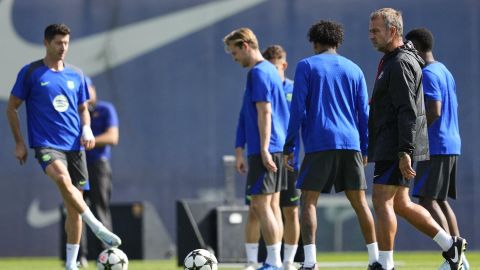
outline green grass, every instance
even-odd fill
[[[438,268],[442,261],[440,252],[396,252],[394,256],[397,264],[395,269],[402,270],[433,270]],[[358,252],[352,253],[343,252],[341,253],[319,253],[318,259],[321,269],[352,270],[365,270],[367,265],[359,265],[356,263],[366,264],[367,257],[365,253]],[[0,270],[27,270],[31,269],[40,270],[60,270],[64,269],[61,264],[61,261],[56,258],[37,258],[30,257],[26,258],[0,258]],[[135,260],[130,262],[129,270],[181,270],[181,267],[177,267],[175,258],[170,260],[157,260],[139,261]],[[472,270],[480,270],[480,251],[468,251],[467,256]],[[235,267],[227,267],[220,265],[220,270],[242,270],[241,266]],[[350,263],[358,266],[339,266],[333,263]],[[94,270],[96,269],[93,261],[90,261],[88,270]]]

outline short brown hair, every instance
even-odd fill
[[[271,61],[277,59],[286,59],[286,52],[281,45],[271,45],[264,50],[262,54],[265,59],[269,61]]]
[[[394,26],[397,30],[397,36],[402,37],[403,35],[403,20],[401,12],[392,8],[382,8],[371,13],[370,17],[370,21],[378,17],[382,18],[384,21],[386,29],[390,29]]]
[[[223,41],[226,46],[228,46],[232,44],[238,47],[241,47],[244,42],[249,44],[253,49],[258,49],[259,47],[258,41],[255,35],[251,29],[247,28],[243,27],[245,28],[240,28],[233,31],[224,37]]]
[[[61,36],[69,35],[70,33],[70,28],[64,24],[51,24],[46,27],[44,33],[44,39],[50,42],[51,41],[53,40],[56,35],[63,35]]]

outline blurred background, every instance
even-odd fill
[[[406,0],[402,1],[370,0],[211,0],[41,0],[0,0],[0,112],[6,112],[6,102],[18,71],[26,64],[44,57],[43,32],[47,24],[63,22],[73,30],[67,62],[83,69],[93,80],[100,98],[116,105],[120,121],[120,144],[113,148],[113,204],[141,203],[155,218],[156,231],[173,255],[177,232],[175,203],[183,198],[213,201],[225,200],[225,171],[222,156],[233,154],[235,130],[247,73],[225,53],[222,38],[232,30],[241,27],[249,27],[256,33],[262,49],[272,44],[281,44],[286,50],[290,67],[287,71],[288,77],[293,78],[296,63],[313,52],[306,36],[308,28],[321,19],[332,19],[344,24],[345,40],[338,52],[353,60],[363,69],[371,95],[377,65],[382,55],[373,49],[368,38],[369,13],[381,7],[392,7],[403,11],[405,33],[415,27],[428,27],[435,36],[434,56],[448,67],[456,79],[459,104],[459,115],[462,149],[458,170],[458,200],[452,203],[457,216],[462,235],[469,240],[469,249],[480,249],[480,164],[479,150],[480,114],[480,2],[476,0]],[[27,165],[20,166],[13,155],[14,143],[4,113],[0,120],[0,206],[0,256],[57,256],[61,249],[60,196],[54,185],[43,173],[30,151]],[[335,250],[333,232],[340,229],[342,250],[364,249],[356,219],[349,207],[326,205],[324,211],[319,211],[319,250]],[[396,248],[401,250],[438,249],[433,242],[400,220]],[[244,190],[245,177],[235,176],[236,197],[241,198]],[[26,137],[25,107],[21,108],[22,131]],[[368,184],[372,182],[372,164],[367,167]],[[114,223],[114,228],[128,226],[128,220]]]

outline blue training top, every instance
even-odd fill
[[[104,101],[97,101],[97,102],[90,112],[91,120],[91,127],[94,135],[96,136],[101,134],[105,132],[108,128],[113,127],[118,127],[119,123],[117,113],[114,107],[111,103]],[[101,158],[109,160],[111,156],[111,145],[107,145],[102,147],[96,147],[90,150],[86,151],[87,162],[92,162],[97,160]]]
[[[288,103],[289,108],[291,108],[291,103],[293,96],[294,83],[291,79],[286,78],[283,83],[283,87],[285,94],[287,103]],[[298,136],[295,142],[294,155],[293,163],[292,166],[294,170],[298,170],[299,169],[299,165],[300,145],[300,137]]]
[[[271,132],[269,148],[270,153],[282,152],[283,146],[285,141],[287,125],[289,116],[289,111],[282,85],[281,79],[274,65],[267,61],[261,61],[254,66],[248,73],[247,82],[237,128],[237,133],[235,147],[243,147],[246,142],[248,149],[248,156],[256,154],[260,154],[260,137],[258,125],[258,116],[256,106],[256,102],[267,102],[271,104],[272,111],[271,128]]]
[[[82,71],[70,65],[66,65],[62,71],[53,71],[44,64],[42,59],[24,66],[20,71],[11,93],[11,94],[26,102],[26,106],[28,123],[28,131],[29,143],[31,148],[40,147],[49,147],[60,150],[71,151],[77,151],[84,148],[80,145],[81,130],[81,124],[78,109],[78,104],[82,104],[89,99],[89,96],[84,77]]]
[[[446,67],[441,62],[434,62],[423,68],[423,85],[425,100],[430,101],[441,101],[441,115],[428,129],[430,152],[431,155],[460,155],[461,151],[461,142],[458,123],[458,103],[456,93],[456,87],[454,79],[452,75]]]
[[[306,153],[329,150],[354,150],[361,151],[363,155],[367,155],[368,137],[368,94],[365,79],[362,71],[356,64],[346,58],[336,54],[328,54],[324,53],[305,58],[299,62],[296,69],[291,113],[285,149],[286,153],[291,153],[300,127],[303,122],[302,137]]]

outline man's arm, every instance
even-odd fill
[[[85,150],[89,150],[95,147],[95,138],[91,129],[90,124],[91,124],[90,115],[88,109],[88,101],[78,105],[78,111],[80,118],[82,129],[81,144],[87,149]]]
[[[15,157],[19,160],[21,165],[25,163],[28,155],[27,147],[26,147],[20,128],[20,121],[18,115],[18,109],[23,102],[22,100],[15,96],[11,95],[10,96],[8,103],[6,112],[9,123],[10,128],[14,138],[16,146],[15,151]]]
[[[269,152],[269,148],[271,132],[271,123],[272,113],[271,104],[268,102],[257,102],[256,105],[258,121],[258,125],[260,138],[260,148],[262,159],[264,165],[269,171],[276,172],[277,168],[274,162],[273,162],[271,154]]]
[[[426,108],[427,126],[430,127],[441,115],[442,104],[441,101],[430,100],[426,100]]]
[[[95,137],[95,146],[98,147],[102,147],[107,145],[111,145],[114,146],[118,144],[119,140],[119,128],[115,126],[110,127],[106,129],[108,130],[96,136]]]

